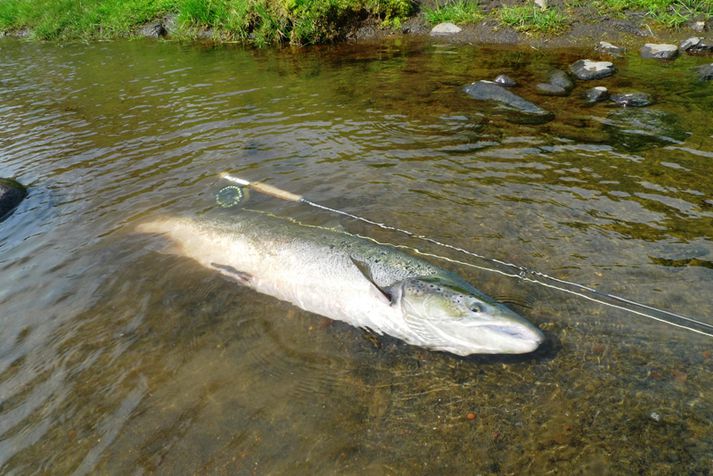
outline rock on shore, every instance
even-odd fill
[[[445,22],[437,25],[431,30],[430,35],[433,36],[439,36],[455,34],[460,32],[461,28],[454,24],[449,22]]]

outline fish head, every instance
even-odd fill
[[[446,277],[436,276],[408,278],[393,285],[390,290],[393,305],[399,306],[403,318],[413,335],[412,341],[417,344],[437,350],[443,350],[459,355],[482,354],[520,354],[535,351],[544,340],[542,332],[535,326],[513,311],[464,282]]]

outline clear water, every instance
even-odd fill
[[[591,52],[540,51],[401,42],[275,51],[135,42],[61,46],[4,41],[0,43],[0,176],[14,176],[31,187],[29,198],[0,227],[0,472],[5,474],[68,473],[253,474],[539,474],[705,474],[713,472],[713,340],[516,279],[443,262],[486,292],[506,301],[547,333],[549,343],[533,356],[461,358],[416,348],[320,317],[231,283],[188,259],[162,253],[156,242],[131,232],[140,221],[163,214],[213,213],[222,170],[269,182],[323,203],[511,262],[713,323],[713,124],[713,85],[696,82],[691,68],[706,59],[685,57],[668,64],[640,60],[634,55],[619,61],[617,76],[600,82],[611,89],[653,92],[659,102],[644,112],[581,104],[582,83],[569,98],[538,98],[527,85]],[[543,125],[519,124],[462,94],[462,85],[506,72],[525,85],[517,92],[556,113],[556,120]],[[318,210],[253,195],[250,206],[328,226],[338,220]],[[452,252],[342,219],[345,229],[455,257]]]

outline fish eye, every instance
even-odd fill
[[[482,310],[481,306],[480,305],[476,303],[472,303],[469,307],[472,312],[476,313],[480,313]]]

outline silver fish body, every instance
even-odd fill
[[[543,340],[542,333],[533,325],[503,305],[496,302],[453,273],[410,255],[393,246],[334,230],[299,224],[293,221],[260,213],[242,212],[229,220],[168,217],[138,225],[139,232],[165,234],[176,246],[176,252],[194,259],[199,263],[257,291],[291,303],[310,312],[401,339],[410,344],[460,355],[483,353],[526,353],[535,350]]]

